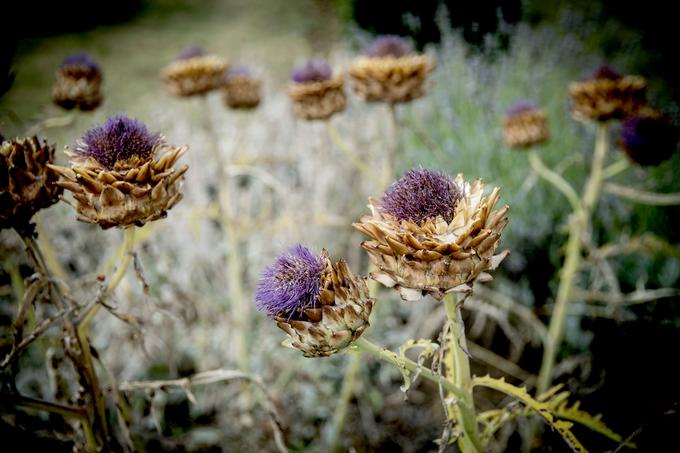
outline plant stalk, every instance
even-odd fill
[[[447,351],[445,358],[447,379],[460,388],[463,392],[462,404],[457,404],[450,415],[454,415],[460,423],[463,433],[459,440],[459,446],[464,453],[471,452],[481,453],[482,449],[479,437],[474,407],[474,402],[472,392],[472,381],[464,327],[461,311],[462,300],[457,300],[457,293],[448,293],[443,300],[450,325],[450,347]],[[462,409],[467,406],[468,412]]]
[[[547,339],[545,343],[542,363],[537,382],[537,395],[544,392],[551,386],[557,353],[563,339],[568,307],[572,294],[575,280],[581,261],[581,241],[589,226],[591,216],[601,190],[604,174],[603,170],[608,146],[608,129],[606,123],[598,123],[596,141],[590,175],[586,183],[580,204],[581,208],[573,212],[569,227],[569,234],[565,254],[565,259],[560,278],[553,314],[550,320]]]

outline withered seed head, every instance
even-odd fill
[[[103,228],[139,226],[166,216],[166,212],[182,199],[180,190],[184,174],[188,167],[173,168],[174,164],[187,150],[186,146],[176,148],[166,145],[159,134],[152,133],[139,121],[119,115],[109,119],[106,124],[96,126],[85,134],[74,153],[69,153],[72,158],[71,167],[49,166],[62,177],[57,184],[73,193],[74,207],[78,212],[78,220],[99,225]]]
[[[276,259],[274,263],[265,269],[259,282],[256,294],[257,308],[274,318],[279,328],[285,331],[289,337],[283,344],[299,350],[307,357],[321,357],[328,356],[347,347],[362,334],[368,326],[369,317],[374,301],[370,297],[364,279],[354,276],[344,261],[340,261],[333,265],[325,249],[318,256],[301,244],[289,249]]]
[[[443,175],[433,172],[432,178],[437,182],[427,183],[433,187],[420,190],[412,183],[403,184],[403,188],[412,185],[415,192],[413,204],[426,214],[419,222],[414,221],[417,215],[401,212],[409,199],[407,195],[398,198],[398,209],[384,209],[385,202],[391,203],[389,190],[379,199],[369,198],[370,213],[352,226],[371,238],[361,244],[378,270],[372,273],[371,277],[388,287],[398,289],[403,300],[417,300],[428,294],[439,300],[448,292],[469,292],[474,281],[489,281],[492,277],[486,272],[496,268],[509,252],[494,254],[508,220],[505,216],[508,206],[492,211],[500,196],[499,188],[495,188],[489,196],[483,196],[483,183],[478,179],[468,184],[461,175],[456,176],[452,186]],[[426,206],[428,193],[431,197],[431,207]],[[453,212],[446,208],[453,206]]]
[[[214,55],[205,54],[201,48],[187,48],[172,62],[161,71],[161,78],[173,95],[185,97],[205,94],[222,86],[224,82],[224,74],[228,66],[224,60]]]
[[[333,76],[331,67],[323,60],[312,60],[296,68],[292,75],[292,82],[289,86],[289,95],[293,103],[293,112],[300,118],[308,120],[319,120],[328,119],[334,114],[344,110],[346,103],[346,97],[344,91],[344,81],[341,73]]]
[[[625,120],[622,124],[620,134],[620,144],[622,149],[632,161],[642,166],[655,166],[670,158],[676,150],[680,136],[680,130],[673,124],[671,119],[660,112],[648,108],[643,110],[639,113]]]
[[[84,53],[80,53],[66,57],[58,69],[52,92],[53,102],[65,109],[77,108],[84,111],[96,109],[102,102],[101,88],[102,76],[101,68],[91,57]]]
[[[578,82],[572,82],[569,87],[569,93],[571,100],[572,114],[578,119],[601,121],[607,121],[613,119],[622,119],[634,114],[645,105],[647,84],[646,80],[639,76],[627,75],[623,76],[609,66],[604,65],[594,71],[592,78]]]
[[[503,131],[504,141],[509,148],[520,149],[527,149],[532,146],[544,143],[549,139],[549,133],[546,114],[533,101],[525,100],[519,100],[512,105],[507,111],[503,121]]]
[[[58,175],[48,168],[48,164],[54,161],[54,147],[35,137],[24,137],[1,141],[0,146],[0,229],[13,228],[25,233],[32,233],[30,222],[33,215],[41,209],[48,207],[57,202],[63,190],[56,183],[58,179]]]
[[[223,91],[223,98],[226,105],[233,109],[252,109],[258,106],[261,100],[261,83],[259,79],[255,77],[252,70],[245,66],[238,66],[228,70],[225,75],[225,81]]]

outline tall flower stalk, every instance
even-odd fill
[[[601,191],[603,180],[603,173],[608,147],[608,128],[606,122],[597,123],[597,134],[590,174],[579,202],[570,219],[568,240],[566,246],[564,263],[562,269],[553,313],[551,317],[548,332],[548,336],[544,349],[542,363],[537,382],[537,390],[538,394],[545,392],[551,385],[557,353],[563,339],[569,303],[571,299],[575,279],[578,272],[582,257],[582,240],[589,226],[593,211]]]

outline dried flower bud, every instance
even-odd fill
[[[257,308],[275,319],[279,328],[285,331],[290,338],[283,343],[287,346],[300,350],[307,357],[321,357],[328,356],[347,347],[362,334],[369,325],[368,320],[374,301],[369,297],[368,289],[364,280],[353,275],[344,261],[340,261],[333,265],[325,249],[318,256],[301,244],[289,249],[275,260],[263,273],[257,288],[256,297]]]
[[[104,229],[116,226],[121,227],[140,226],[147,222],[161,218],[183,197],[180,191],[184,173],[188,167],[172,168],[176,161],[187,151],[187,147],[174,148],[166,144],[160,134],[152,133],[140,122],[122,115],[117,115],[107,120],[105,124],[96,126],[86,133],[74,152],[68,153],[72,158],[71,168],[50,165],[62,178],[57,184],[73,193],[75,201],[74,207],[78,212],[77,220],[100,225]]]
[[[620,135],[620,143],[623,150],[632,161],[643,166],[655,166],[670,158],[677,148],[680,132],[672,122],[670,118],[657,111],[650,109],[645,109],[638,114],[627,119],[622,123]]]
[[[33,230],[29,225],[32,216],[41,209],[48,207],[57,202],[63,190],[56,183],[58,179],[58,175],[48,168],[48,164],[54,161],[54,147],[34,136],[3,140],[0,144],[0,229],[9,228],[14,228],[30,234]]]
[[[501,233],[508,221],[506,214],[508,206],[492,211],[499,198],[499,189],[495,188],[489,196],[483,196],[483,184],[478,178],[470,185],[459,175],[454,180],[439,172],[419,169],[410,171],[390,187],[380,199],[369,198],[369,207],[372,213],[352,225],[372,239],[363,242],[362,246],[378,269],[370,275],[385,286],[397,288],[404,300],[418,300],[428,293],[439,300],[448,292],[468,292],[473,281],[487,281],[492,278],[486,271],[495,269],[507,255],[507,251],[493,255],[500,241]]]
[[[326,119],[338,112],[344,110],[346,103],[346,98],[343,87],[344,81],[341,73],[333,77],[331,67],[325,62],[321,60],[312,60],[296,68],[291,77],[293,82],[289,87],[289,95],[293,103],[293,110],[298,117],[308,120],[315,120]]]
[[[507,111],[503,121],[504,128],[503,132],[506,145],[512,148],[526,149],[532,146],[544,143],[549,139],[549,132],[545,113],[532,101],[525,100],[521,100],[514,103]]]
[[[81,53],[66,57],[57,71],[52,93],[53,101],[62,108],[69,109],[77,108],[81,110],[92,110],[98,107],[102,101],[101,89],[102,73],[98,64],[86,54]]]
[[[603,65],[594,72],[592,78],[578,82],[572,82],[569,87],[573,115],[578,119],[588,119],[598,121],[606,121],[612,119],[622,119],[634,114],[645,104],[647,83],[645,79],[639,76],[623,76],[609,66]]]
[[[227,71],[225,78],[225,82],[223,92],[223,98],[226,105],[234,109],[251,109],[257,107],[261,100],[261,82],[254,75],[250,68],[243,66],[238,66]]]
[[[387,102],[391,103],[408,102],[424,95],[424,83],[427,76],[434,67],[434,61],[428,56],[415,54],[407,41],[397,36],[380,36],[368,48],[364,55],[360,56],[350,65],[349,72],[353,80],[353,87],[358,96],[369,102]]]
[[[224,74],[228,66],[226,62],[217,56],[207,54],[199,47],[190,47],[181,52],[176,59],[162,70],[161,78],[173,95],[186,97],[205,94],[222,86],[224,82]]]
[[[398,58],[413,53],[412,46],[402,37],[394,35],[384,35],[376,38],[366,50],[364,54],[369,57],[375,58],[391,56]]]

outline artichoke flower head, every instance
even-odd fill
[[[400,179],[392,184],[379,199],[369,198],[370,213],[352,226],[371,238],[361,243],[378,270],[371,273],[371,277],[388,287],[396,288],[404,300],[417,300],[428,294],[439,300],[448,292],[469,292],[474,281],[489,281],[492,276],[486,272],[495,269],[509,252],[494,254],[508,220],[505,216],[508,206],[492,211],[500,196],[499,188],[494,188],[490,195],[483,196],[484,184],[478,179],[469,184],[459,174],[455,179],[441,172],[419,168],[410,170]]]

